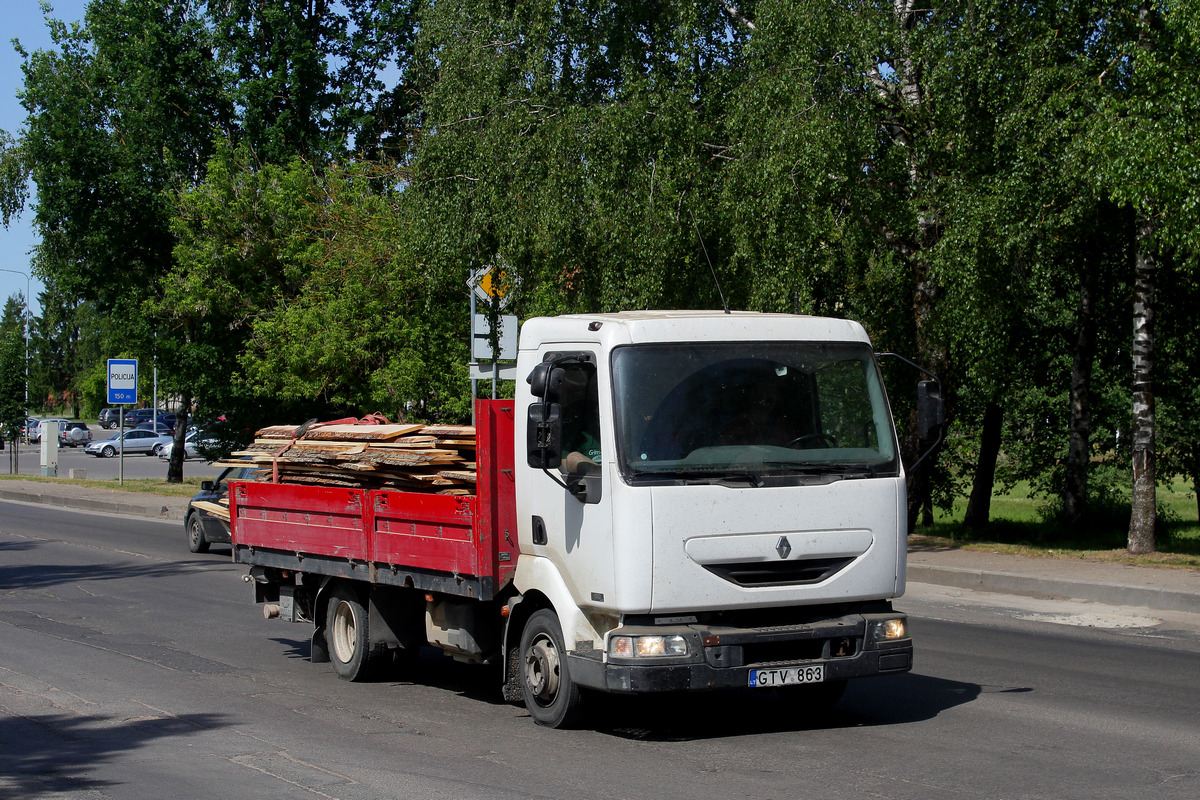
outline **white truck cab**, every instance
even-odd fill
[[[696,311],[644,311],[530,319],[522,326],[517,368],[518,379],[515,441],[528,457],[518,458],[514,475],[519,543],[513,610],[524,607],[526,623],[520,654],[527,706],[541,724],[566,725],[577,710],[580,686],[614,692],[675,691],[739,686],[780,688],[835,702],[848,678],[910,670],[913,651],[904,616],[889,605],[905,591],[905,475],[887,398],[866,331],[853,321],[793,315]]]

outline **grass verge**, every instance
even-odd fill
[[[1157,488],[1159,520],[1156,532],[1157,553],[1134,555],[1126,551],[1130,506],[1127,498],[1116,498],[1098,506],[1089,522],[1078,529],[1068,529],[1055,519],[1055,506],[1031,494],[1028,485],[1017,485],[1010,493],[993,495],[989,524],[979,529],[969,529],[964,526],[966,500],[956,501],[950,512],[936,512],[933,525],[918,525],[909,538],[910,546],[971,549],[1047,558],[1074,558],[1142,566],[1161,566],[1200,569],[1200,527],[1195,496],[1186,484],[1177,482]]]
[[[191,497],[199,491],[201,481],[207,479],[198,477],[184,479],[182,483],[168,483],[164,478],[146,479],[126,479],[121,483],[116,478],[103,480],[97,479],[73,480],[62,478],[20,475],[0,475],[0,481],[22,481],[51,484],[67,484],[89,488],[171,496]]]

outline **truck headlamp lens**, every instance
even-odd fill
[[[876,642],[887,641],[907,638],[907,627],[905,618],[899,617],[890,619],[875,621],[872,627],[872,640]]]
[[[685,637],[678,635],[645,635],[643,636],[615,636],[610,639],[609,650],[610,656],[620,658],[663,657],[686,656],[689,652]]]

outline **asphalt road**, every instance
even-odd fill
[[[493,672],[425,654],[413,679],[351,684],[337,680],[328,666],[307,662],[309,627],[263,620],[226,549],[200,557],[187,554],[181,523],[91,515],[0,501],[0,798],[32,798],[511,798],[856,798],[1144,798],[1192,800],[1200,795],[1200,624],[1186,615],[1168,621],[1127,609],[1109,609],[1092,619],[1056,603],[1001,599],[915,587],[900,604],[912,613],[918,664],[913,674],[853,683],[833,716],[818,721],[787,714],[769,693],[746,692],[667,699],[603,699],[591,728],[556,732],[534,726],[522,707],[501,703]]]
[[[71,469],[84,469],[88,479],[117,479],[119,471],[123,468],[123,477],[129,479],[164,478],[167,471],[167,461],[152,455],[126,454],[122,466],[120,457],[102,458],[85,453],[84,447],[59,447],[57,465],[58,477],[68,478]],[[40,445],[21,445],[19,452],[18,467],[20,475],[42,475]],[[193,459],[184,463],[184,475],[188,477],[214,478],[222,469],[212,466],[203,460]],[[0,452],[0,471],[9,472],[9,451],[6,445],[6,450]],[[93,426],[94,439],[106,439],[112,432]]]

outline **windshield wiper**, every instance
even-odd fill
[[[802,474],[825,474],[845,476],[850,475],[863,475],[869,477],[877,477],[880,473],[878,466],[866,463],[835,463],[776,461],[765,461],[766,465],[774,467],[782,467],[794,472]]]
[[[686,484],[709,484],[727,481],[745,482],[755,487],[763,486],[763,478],[761,474],[748,470],[670,470],[668,471],[639,471],[634,474],[639,478],[664,479],[676,480]]]

